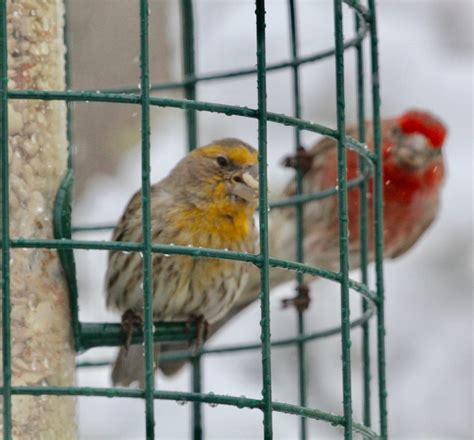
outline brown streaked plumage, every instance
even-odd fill
[[[151,187],[152,241],[159,244],[189,245],[245,252],[254,252],[256,239],[253,215],[256,208],[258,191],[257,154],[251,146],[237,139],[223,139],[195,150],[180,161],[166,178]],[[210,324],[222,319],[236,301],[247,281],[249,265],[243,262],[177,255],[152,254],[153,282],[153,305],[154,319],[169,321],[201,319]],[[113,251],[109,255],[108,271],[106,277],[106,291],[107,307],[123,312],[129,310],[140,316],[143,312],[142,259],[138,253]],[[141,345],[129,347],[128,355],[125,348],[121,348],[113,369],[112,378],[114,384],[128,385],[137,380],[142,386],[144,381],[143,349]],[[141,193],[137,192],[130,200],[113,234],[113,241],[138,242],[142,241],[141,202]],[[155,350],[157,357],[159,350],[157,346]]]

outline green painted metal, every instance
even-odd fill
[[[118,250],[129,252],[138,251],[143,251],[143,245],[139,243],[83,240],[53,239],[49,240],[45,239],[13,239],[9,241],[12,248],[30,248],[63,249]],[[253,263],[259,266],[263,265],[261,256],[249,253],[244,253],[206,248],[198,248],[168,245],[152,245],[151,250],[156,253],[168,254],[189,255],[196,257],[200,257],[229,259]],[[341,274],[339,273],[308,265],[270,257],[268,263],[270,267],[276,267],[325,278],[337,282],[341,282]],[[349,287],[358,292],[377,302],[376,292],[372,291],[366,286],[354,280],[349,280]]]
[[[56,195],[53,216],[53,228],[54,236],[61,239],[67,239],[71,240],[72,235],[71,218],[71,206],[74,175],[73,169],[69,168],[60,186]],[[78,292],[75,261],[72,249],[58,249],[58,253],[64,271],[69,292],[72,326],[75,350],[79,352],[82,348],[81,338],[83,333],[79,316]]]
[[[346,144],[344,69],[342,0],[334,0],[335,45],[336,49],[336,82],[337,104],[338,156],[338,191],[340,267],[341,277],[341,328],[342,364],[343,410],[345,422],[344,439],[352,439],[352,399],[351,376],[351,351],[350,326],[349,279],[348,221],[346,169],[347,171]]]
[[[12,403],[11,362],[11,322],[10,315],[11,311],[10,292],[10,247],[9,224],[9,160],[8,137],[8,89],[7,12],[6,2],[2,1],[0,5],[0,102],[0,132],[1,144],[0,148],[1,190],[0,200],[1,208],[1,228],[2,250],[1,255],[2,295],[2,345],[3,395],[3,439],[11,439],[12,425],[12,418],[11,407]]]
[[[194,29],[194,21],[193,0],[181,0],[181,17],[183,81],[187,83],[183,87],[185,99],[190,100],[197,100],[196,89],[197,80],[193,79],[196,73],[195,58]],[[190,152],[198,146],[198,134],[197,113],[195,109],[189,109],[185,111],[187,142],[187,148]],[[196,393],[201,393],[202,389],[202,359],[200,354],[196,353],[191,359],[191,365],[192,369],[191,374],[192,390]],[[200,401],[193,402],[192,411],[193,439],[200,440],[204,437],[203,428],[203,422],[202,405]]]
[[[270,209],[279,208],[289,206],[294,206],[298,204],[304,204],[312,201],[324,199],[325,198],[337,194],[338,190],[337,188],[329,188],[325,190],[312,193],[306,193],[297,195],[280,200],[274,201],[269,203]],[[360,186],[360,184],[369,178],[374,167],[373,163],[365,157],[361,157],[360,160],[365,162],[365,166],[364,171],[357,177],[348,181],[347,187],[349,189]],[[104,224],[102,225],[77,225],[72,228],[73,233],[96,231],[106,231],[115,229],[115,224]]]
[[[12,388],[12,395],[58,395],[99,396],[111,398],[118,397],[143,399],[145,392],[139,389],[111,388],[85,387],[70,387],[48,386],[38,387],[16,386]],[[199,401],[203,403],[207,403],[219,405],[229,405],[234,406],[240,409],[246,408],[253,409],[262,409],[263,405],[262,401],[258,399],[254,399],[215,394],[166,391],[155,391],[154,394],[155,399],[166,400],[170,400],[182,402],[190,402]],[[272,407],[273,411],[287,414],[292,414],[309,418],[328,422],[335,426],[341,426],[345,423],[343,417],[333,414],[320,411],[316,409],[304,408],[294,405],[277,402],[273,402]],[[354,431],[369,439],[375,439],[379,438],[376,433],[360,424],[355,422],[354,427]]]
[[[368,268],[369,259],[368,255],[369,251],[368,195],[368,183],[366,179],[362,179],[359,184],[360,188],[359,198],[360,202],[360,221],[359,225],[360,243],[360,269],[362,282],[365,286],[369,284]],[[369,427],[371,426],[371,398],[370,383],[371,379],[369,322],[368,321],[361,325],[362,335],[362,376],[363,389],[362,393],[363,419],[364,424]],[[357,100],[358,130],[358,140],[364,144],[366,138],[365,121],[365,92],[364,69],[364,51],[362,41],[355,46],[356,64]],[[361,175],[365,175],[367,171],[367,162],[359,158],[359,169]],[[361,302],[362,313],[366,313],[370,306],[366,299],[362,297]],[[354,13],[355,27],[356,31],[360,30],[362,23],[360,17]]]
[[[70,90],[70,76],[67,72],[67,91],[7,90],[6,5],[2,1],[0,27],[1,170],[2,320],[4,384],[1,388],[4,404],[3,439],[11,439],[11,395],[72,395],[140,398],[145,402],[146,439],[155,439],[154,403],[156,399],[192,402],[193,420],[192,435],[194,439],[204,438],[203,403],[219,404],[259,410],[263,416],[263,439],[273,438],[272,418],[274,412],[292,414],[300,418],[300,439],[309,438],[307,419],[321,420],[343,428],[346,440],[356,432],[366,438],[388,438],[387,421],[384,336],[382,159],[380,151],[380,98],[379,94],[376,21],[374,0],[369,0],[366,8],[361,0],[334,0],[335,47],[305,56],[298,55],[297,0],[288,0],[291,59],[267,65],[265,53],[265,0],[255,0],[257,56],[256,67],[200,75],[196,72],[194,49],[195,40],[193,0],[181,0],[181,17],[183,52],[183,80],[157,84],[150,84],[148,48],[149,5],[147,0],[140,0],[140,87],[126,87],[100,91]],[[57,194],[54,215],[54,240],[18,238],[11,240],[8,233],[8,125],[7,104],[9,99],[63,100],[67,103],[69,120],[72,102],[105,102],[141,105],[143,243],[79,240],[73,234],[95,230],[110,230],[114,224],[71,226],[71,196],[73,183],[72,156],[72,133],[69,125],[70,152],[69,169]],[[75,345],[78,352],[101,346],[119,346],[124,342],[120,324],[79,322],[77,290],[73,251],[77,249],[116,250],[142,253],[144,269],[144,328],[134,331],[132,343],[143,343],[145,348],[146,380],[145,390],[110,388],[37,386],[19,387],[11,385],[9,275],[9,254],[11,248],[45,248],[58,250],[70,289],[72,321]],[[152,244],[151,238],[150,186],[150,106],[182,109],[185,113],[188,151],[198,145],[198,111],[257,119],[260,182],[259,205],[260,248],[257,254],[251,254],[212,249]],[[151,264],[153,253],[189,255],[198,258],[219,258],[243,261],[256,265],[261,270],[261,341],[208,348],[204,346],[195,351],[163,354],[162,360],[190,360],[192,364],[192,393],[154,390],[153,359],[153,342],[158,341],[192,341],[196,336],[196,327],[181,323],[153,322]],[[296,173],[296,196],[269,204],[267,197],[267,122],[272,122],[293,127],[295,147],[300,146],[301,130],[332,137],[338,141],[338,187],[310,194],[303,193],[302,174]],[[341,321],[339,325],[309,333],[305,330],[304,313],[298,313],[297,335],[271,340],[268,272],[272,266],[295,271],[297,283],[302,284],[304,274],[326,278],[340,285]],[[306,343],[335,335],[341,336],[343,406],[340,416],[307,407],[305,359]],[[206,356],[240,352],[245,350],[260,350],[262,365],[262,397],[257,399],[202,393],[202,358]],[[304,264],[303,239],[303,216],[305,203],[337,195],[340,217],[340,270],[336,272]],[[300,67],[333,56],[336,64],[337,130],[302,119],[300,75]],[[259,105],[253,108],[197,101],[196,88],[201,82],[256,75]],[[272,401],[271,349],[294,345],[298,352],[298,376],[299,406]],[[274,209],[292,205],[296,211],[296,260],[292,261],[271,258],[268,246],[268,206]],[[360,191],[361,283],[349,279],[347,190]],[[355,47],[357,76],[358,141],[345,135],[344,51]],[[266,75],[288,68],[292,77],[293,116],[267,111]],[[350,328],[361,327],[363,370],[363,425],[352,419],[351,358]],[[370,360],[369,321],[375,313],[377,317],[377,347],[380,433],[371,430]],[[365,148],[364,103],[363,40],[370,33],[371,85],[374,128],[374,152]],[[376,289],[371,291],[368,284],[368,240],[371,223],[368,218],[368,181],[373,175],[374,181],[376,264]],[[347,147],[359,154],[360,175],[349,181],[345,177]],[[343,2],[355,12],[355,35],[343,42]],[[361,295],[362,313],[350,320],[349,291]],[[184,99],[151,96],[152,91],[183,89]],[[79,364],[83,367],[109,365],[109,361],[85,362]]]
[[[272,397],[271,366],[271,351],[269,281],[269,255],[268,232],[268,211],[267,184],[267,113],[266,64],[265,5],[265,0],[255,0],[256,7],[255,11],[256,17],[257,65],[257,85],[258,107],[257,111],[258,125],[259,196],[259,211],[260,253],[261,258],[260,271],[260,280],[261,332],[262,390],[264,439],[271,439],[273,434]]]
[[[383,157],[381,147],[380,102],[380,89],[378,55],[378,43],[375,0],[369,0],[369,7],[372,12],[371,17],[370,40],[371,53],[372,105],[373,129],[373,137],[374,149],[376,157],[375,164],[374,190],[375,232],[375,258],[376,288],[378,297],[377,316],[377,357],[378,369],[379,403],[380,434],[383,439],[388,438],[387,410],[386,370],[385,359],[385,335],[384,312],[384,284],[383,261],[384,230],[383,221]]]
[[[299,403],[302,407],[306,407],[307,397],[306,388],[307,384],[306,369],[305,342],[301,339],[297,344]],[[304,203],[297,203],[295,206],[296,217],[295,222],[296,233],[295,250],[296,262],[304,262],[304,248],[303,244],[304,236]],[[290,26],[290,44],[292,61],[298,59],[298,39],[297,16],[296,6],[294,0],[288,0],[288,11]],[[301,118],[301,108],[300,85],[299,65],[294,64],[291,69],[292,70],[293,104],[293,113],[295,118]],[[298,167],[295,174],[296,195],[300,197],[303,193],[303,173]],[[297,332],[300,337],[305,334],[305,319],[304,314],[301,310],[297,310]],[[307,436],[307,419],[303,416],[300,420],[300,439],[306,440]],[[294,142],[295,154],[301,145],[300,129],[295,126],[294,133]],[[299,292],[303,284],[303,274],[298,272],[296,275],[296,280]]]
[[[56,195],[53,216],[53,229],[54,237],[61,238],[71,239],[73,231],[71,222],[72,216],[72,203],[74,180],[74,174],[73,159],[74,155],[73,146],[72,111],[73,104],[70,100],[66,102],[67,122],[67,134],[68,148],[67,171],[61,183]],[[77,351],[81,351],[81,324],[79,320],[78,290],[76,276],[76,269],[73,251],[72,249],[59,249],[58,253],[65,273],[69,294],[74,345]],[[65,54],[65,80],[66,90],[70,89],[72,80],[71,63],[71,55],[68,49]],[[66,48],[70,47],[69,20],[69,1],[65,0],[65,6],[64,29],[64,43]]]
[[[107,323],[82,323],[81,351],[94,347],[107,346],[116,346],[123,343],[123,335],[119,324]],[[196,336],[196,331],[194,327],[189,327],[182,323],[174,323],[175,326],[169,326],[167,322],[155,322],[154,341],[179,341],[183,340],[190,341],[194,340]],[[271,343],[272,348],[278,348],[296,344],[302,342],[310,342],[317,339],[326,338],[332,336],[340,335],[341,331],[341,326],[335,326],[329,328],[289,338],[273,339]],[[222,353],[234,353],[242,351],[261,350],[262,346],[261,342],[256,343],[220,346],[213,348],[201,348],[198,352],[199,355],[221,354]],[[169,352],[161,355],[160,361],[191,360],[197,355],[191,352],[181,352],[177,353]],[[374,313],[374,303],[368,300],[369,306],[366,312],[359,317],[351,321],[350,326],[352,328],[360,327],[372,317]],[[132,338],[133,343],[141,343],[143,340],[143,332],[136,330]],[[100,361],[96,362],[88,361],[86,365],[110,365],[110,361]]]
[[[192,354],[190,358],[191,362],[191,367],[192,369],[191,374],[192,388],[193,392],[198,394],[202,393],[202,376],[201,372],[202,368],[202,357],[201,353],[195,353],[197,354]],[[193,437],[194,440],[199,440],[203,438],[204,431],[203,425],[202,402],[196,400],[193,404],[192,415]]]
[[[154,352],[153,329],[153,297],[152,254],[150,191],[150,95],[148,38],[149,20],[149,7],[148,0],[140,0],[140,87],[141,95],[140,99],[141,109],[141,151],[142,177],[141,181],[143,241],[143,283],[144,305],[143,315],[144,321],[145,376],[145,416],[146,436],[147,440],[155,439],[154,430],[155,425],[154,416]]]
[[[184,79],[189,78],[184,86],[184,95],[187,100],[196,100],[196,88],[197,80],[194,79],[195,73],[195,55],[194,32],[194,25],[193,0],[181,0],[181,20],[182,42],[183,69]],[[197,119],[197,114],[194,109],[190,109],[185,112],[186,120],[188,152],[192,150],[198,146]]]
[[[9,99],[28,99],[57,100],[95,102],[114,102],[136,104],[140,104],[140,97],[136,95],[115,93],[97,92],[86,92],[70,91],[60,92],[52,91],[50,92],[31,90],[32,91],[17,90],[8,92]],[[153,106],[179,108],[186,110],[191,109],[216,113],[220,113],[230,116],[240,116],[258,119],[258,110],[246,107],[226,105],[215,103],[185,100],[183,99],[163,98],[149,97],[149,104]],[[267,112],[267,121],[300,128],[300,129],[338,139],[338,131],[316,123],[272,112]],[[363,144],[347,136],[346,141],[347,145],[361,155],[372,161],[375,159],[375,155],[365,148]]]
[[[120,324],[112,323],[82,323],[81,327],[80,352],[94,347],[109,346],[118,346],[124,344],[124,337]],[[194,324],[188,324],[177,322],[155,322],[152,334],[154,341],[193,341],[196,336],[196,329]],[[144,334],[142,329],[136,329],[132,336],[132,343],[144,343]]]

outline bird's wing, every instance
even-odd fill
[[[114,250],[109,252],[105,286],[107,306],[124,312],[126,309],[132,307],[126,307],[127,295],[131,295],[130,291],[134,289],[136,277],[136,272],[138,269],[141,277],[142,267],[136,267],[142,263],[142,258],[136,258],[136,252],[125,252],[118,250]],[[141,191],[137,191],[130,200],[112,235],[112,241],[132,242],[139,243],[143,241],[141,200]],[[165,221],[162,214],[166,209],[166,203],[162,201],[159,193],[152,198],[153,209],[152,228],[152,239],[153,243],[166,242],[166,237],[162,237],[162,232],[165,225]],[[152,260],[155,269],[160,266],[160,262],[164,259],[161,254],[153,254]]]
[[[400,246],[396,248],[387,256],[391,258],[396,258],[402,255],[409,250],[432,224],[436,217],[439,205],[438,200],[436,200],[432,205],[432,212],[427,215],[423,217],[423,222],[418,222],[415,224],[411,234],[407,238],[402,241]],[[425,213],[428,214],[428,212]]]

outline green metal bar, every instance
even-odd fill
[[[99,225],[101,224],[88,225],[77,225],[72,227],[72,232],[75,233],[90,232],[109,231],[113,230],[116,226],[116,224],[109,223],[107,224]]]
[[[55,238],[66,238],[70,239],[72,235],[71,218],[71,208],[73,195],[74,177],[73,160],[74,162],[73,133],[72,121],[73,119],[73,103],[70,101],[66,101],[66,133],[68,145],[67,169],[56,195],[53,213],[53,229]],[[79,310],[78,291],[75,264],[73,250],[59,250],[59,255],[68,287],[72,329],[75,349],[78,350],[81,346],[81,324],[79,318]],[[64,18],[64,33],[63,38],[66,49],[64,57],[65,65],[65,86],[66,90],[70,90],[72,83],[71,54],[69,13],[69,0],[65,0],[64,5],[65,9]]]
[[[12,388],[12,394],[19,395],[64,395],[104,397],[112,398],[116,397],[129,398],[143,398],[145,394],[144,390],[127,388],[72,387],[48,386],[17,386]],[[238,397],[216,394],[201,394],[186,392],[164,391],[154,391],[154,399],[188,402],[199,401],[203,403],[208,403],[220,405],[228,405],[240,408],[259,409],[263,410],[264,406],[264,402],[260,400],[243,397]],[[294,405],[277,402],[272,402],[272,409],[277,412],[297,415],[328,422],[335,426],[342,426],[344,423],[344,418],[340,416],[315,409],[304,408]],[[354,423],[354,431],[371,439],[376,439],[377,435],[369,429],[358,423]]]
[[[81,332],[81,350],[84,351],[93,347],[112,346],[122,346],[124,343],[124,336],[121,324],[115,323],[82,323]],[[155,322],[152,335],[155,342],[160,341],[192,341],[196,336],[196,327],[192,324],[177,322]],[[144,334],[142,329],[135,329],[131,342],[132,344],[143,343],[144,339]]]
[[[57,249],[74,249],[97,250],[116,250],[132,252],[142,252],[146,249],[142,243],[110,241],[76,240],[66,239],[31,239],[20,238],[11,240],[11,247],[18,248],[34,248]],[[241,252],[237,252],[207,248],[193,248],[185,246],[169,245],[152,245],[151,249],[153,253],[158,253],[184,255],[199,257],[219,258],[251,262],[258,264],[261,260],[258,255]]]
[[[149,7],[148,0],[140,0],[140,74],[141,96],[141,150],[142,178],[141,185],[142,193],[143,261],[144,326],[145,376],[145,400],[146,434],[147,440],[153,440],[155,423],[154,416],[154,354],[153,331],[153,288],[151,220],[150,193],[150,96],[148,39],[149,35]]]
[[[7,94],[10,99],[31,99],[58,100],[106,102],[115,102],[135,104],[140,102],[140,98],[134,95],[118,94],[112,94],[100,92],[87,92],[68,91],[64,92],[46,91],[20,90],[22,91],[12,91]],[[222,113],[228,116],[239,116],[253,118],[258,118],[258,110],[245,107],[227,105],[197,101],[191,101],[183,99],[163,98],[149,98],[150,105],[175,108],[188,109],[192,108],[198,110],[218,113]],[[338,139],[337,131],[322,125],[277,113],[267,112],[267,121],[295,127],[312,132]],[[352,138],[346,136],[346,142],[348,146],[356,151],[362,156],[374,161],[375,157],[373,153],[366,149],[364,145]]]
[[[304,407],[307,401],[306,384],[306,368],[305,341],[301,341],[297,342],[298,373],[299,404]],[[296,262],[304,262],[304,205],[300,203],[295,205],[295,219],[296,237],[295,248]],[[288,6],[290,30],[290,44],[292,60],[298,59],[298,46],[297,23],[295,0],[288,0]],[[293,104],[293,116],[299,119],[301,115],[300,83],[299,76],[299,65],[293,65],[292,70]],[[297,167],[295,175],[296,192],[297,196],[303,194],[303,175],[300,169]],[[301,311],[297,310],[297,333],[299,337],[305,334],[305,322],[304,315]],[[304,417],[300,417],[300,439],[307,440],[307,419]],[[294,130],[295,153],[301,145],[300,129],[296,127]],[[296,275],[296,280],[299,288],[303,285],[304,279],[303,274],[298,272]]]
[[[192,355],[191,359],[192,375],[191,379],[192,381],[192,388],[194,393],[198,394],[202,394],[202,357],[200,353]],[[194,401],[192,408],[192,412],[193,440],[199,440],[204,437],[203,432],[203,423],[202,406],[202,402]]]
[[[378,43],[375,0],[369,0],[369,6],[371,13],[370,41],[371,53],[372,104],[373,118],[373,136],[374,150],[377,159],[375,163],[376,170],[374,181],[374,204],[375,218],[374,222],[375,230],[375,260],[376,286],[378,298],[377,317],[377,340],[378,364],[379,408],[380,434],[383,439],[388,438],[387,409],[387,396],[386,381],[384,305],[383,241],[384,237],[383,214],[383,156],[381,148],[380,103],[380,90],[378,56]]]
[[[195,78],[195,56],[193,4],[193,0],[181,0],[181,19],[182,41],[183,71],[184,77]],[[197,115],[195,109],[190,109],[185,112],[186,118],[188,152],[197,147]],[[196,100],[196,79],[192,79],[184,84],[184,95],[186,99],[192,100]]]
[[[296,195],[277,201],[271,203],[270,205],[271,209],[287,207],[288,206],[294,206],[300,204],[305,204],[317,200],[321,200],[328,197],[336,195],[338,192],[338,187],[328,188],[328,189],[312,193]],[[360,183],[364,181],[369,177],[370,173],[370,169],[368,166],[364,172],[366,174],[350,180],[347,185],[348,189],[356,188],[359,187]]]
[[[192,0],[181,0],[181,21],[182,43],[183,69],[184,77],[195,78],[195,55],[194,32],[194,23],[193,4]],[[187,148],[190,152],[197,147],[197,114],[195,109],[189,109],[185,111],[187,142]],[[198,393],[202,392],[202,376],[201,372],[202,366],[202,362],[201,355],[197,354],[191,359],[191,379],[193,392]],[[192,409],[192,431],[194,440],[201,440],[203,437],[202,406],[201,402],[193,402]],[[187,100],[196,100],[196,80],[186,81],[184,88],[184,95]]]
[[[100,250],[142,251],[143,251],[143,245],[138,243],[118,242],[73,240],[62,239],[58,240],[31,239],[14,239],[10,241],[12,248],[34,248],[57,249],[77,249]],[[261,266],[263,260],[261,255],[204,248],[193,248],[180,246],[164,245],[152,245],[152,252],[157,253],[187,255],[198,257],[218,258],[242,261],[253,263],[258,266]],[[269,266],[281,268],[304,273],[334,281],[341,282],[341,274],[321,268],[274,258],[269,258],[268,262]],[[376,302],[377,300],[372,292],[365,286],[353,280],[349,280],[349,287],[371,298]]]
[[[100,324],[84,323],[86,345],[90,339],[89,347],[102,346],[108,345],[113,346],[117,346],[123,344],[123,335],[119,328],[119,324],[98,323]],[[342,327],[338,326],[291,338],[272,340],[271,344],[272,348],[278,348],[293,345],[302,341],[307,342],[311,342],[315,340],[340,334],[341,328]],[[219,346],[214,348],[207,348],[203,347],[199,352],[200,355],[208,355],[226,353],[234,353],[242,351],[261,350],[262,343],[252,343],[248,344],[239,344]],[[165,328],[161,330],[166,322],[155,322],[155,326],[154,341],[184,340],[195,338],[195,333],[187,334],[182,331]],[[194,353],[178,351],[180,352],[169,352],[163,353],[160,357],[160,362],[166,362],[180,360],[189,360],[193,358]],[[370,319],[374,314],[374,303],[370,302],[367,311],[360,317],[351,321],[351,329],[362,325]],[[112,360],[101,360],[97,361],[81,361],[77,363],[76,367],[89,367],[106,366],[111,364]],[[143,335],[135,333],[132,340],[133,343],[140,343],[143,339]],[[107,333],[105,342],[102,342],[102,333],[96,329],[107,327]],[[89,332],[91,337],[86,336]],[[184,324],[176,323],[182,326]]]
[[[113,102],[118,103],[141,104],[141,98],[139,94],[112,93],[99,91],[93,92],[70,90],[63,91],[45,90],[38,90],[26,89],[24,90],[12,90],[8,92],[8,97],[11,99],[28,99],[53,100],[87,102]]]
[[[349,285],[348,216],[347,199],[347,183],[346,178],[347,162],[345,145],[346,143],[344,73],[343,24],[342,0],[334,0],[334,12],[336,59],[336,81],[337,103],[337,129],[339,134],[338,145],[338,182],[339,234],[341,285],[341,327],[342,361],[343,405],[345,422],[344,433],[344,439],[352,439],[352,394],[351,385],[350,318]]]
[[[365,178],[359,185],[360,220],[359,225],[360,249],[360,270],[362,283],[367,286],[369,282],[368,273],[368,269],[369,259],[368,255],[369,249],[368,245],[369,241],[368,230],[369,230],[368,215],[368,183]],[[368,321],[361,325],[362,351],[362,382],[363,386],[362,395],[363,419],[364,424],[369,427],[371,426],[371,391],[370,386],[371,378],[370,355],[370,325]],[[356,68],[357,98],[358,132],[358,140],[363,143],[366,141],[365,125],[365,94],[364,71],[364,54],[362,42],[356,44]],[[360,174],[364,175],[367,169],[366,161],[359,159],[359,170]],[[355,26],[356,32],[361,28],[361,20],[358,14],[354,14]],[[361,303],[362,312],[365,313],[369,307],[368,301],[362,298]]]
[[[334,187],[329,189],[312,193],[298,195],[289,197],[269,203],[270,209],[277,209],[289,206],[294,206],[298,204],[305,204],[316,200],[320,200],[337,194],[338,188]],[[73,227],[72,229],[74,233],[106,231],[113,230],[116,225],[109,223],[111,224],[97,225],[78,225]],[[366,166],[364,172],[364,174],[354,179],[348,180],[348,189],[359,187],[361,183],[369,177],[370,168]]]
[[[271,346],[276,348],[288,346],[288,345],[309,342],[314,340],[341,334],[341,326],[337,326],[303,335],[290,338],[284,338],[272,341]],[[212,354],[236,352],[261,349],[262,345],[261,343],[254,343],[252,344],[248,344],[230,345],[207,349],[203,349],[203,354]],[[374,308],[369,308],[362,316],[350,322],[350,328],[357,327],[368,321],[374,313]],[[187,359],[189,356],[185,356]]]
[[[305,204],[314,201],[323,199],[334,195],[338,193],[338,187],[328,188],[328,189],[311,193],[297,195],[289,197],[269,203],[270,209],[277,209],[290,206],[294,206],[298,204]],[[366,158],[361,158],[365,163],[364,169],[361,173],[361,175],[353,179],[349,180],[347,185],[348,189],[360,187],[362,182],[367,181],[371,175],[371,171],[373,167],[373,162],[368,162]],[[109,223],[111,224],[97,225],[77,225],[72,228],[73,232],[78,233],[86,232],[107,231],[115,229],[116,224]]]
[[[297,23],[295,0],[288,0],[288,4],[290,27],[290,46],[292,59],[296,59],[298,56],[298,46]],[[301,102],[300,93],[299,66],[292,66],[292,77],[293,99],[293,115],[297,118],[301,118]],[[295,143],[297,147],[301,144],[300,135],[300,130],[296,128],[294,131]],[[301,178],[297,179],[301,181]]]
[[[106,367],[110,367],[112,364],[112,360],[108,360],[98,361],[92,360],[94,361],[80,361],[76,362],[76,369],[79,368],[91,368]]]
[[[105,346],[119,346],[123,344],[123,334],[120,330],[119,324],[103,323],[83,323],[85,331],[85,349],[94,347]],[[302,342],[311,342],[315,340],[340,334],[341,330],[341,326],[337,326],[326,329],[295,337],[273,340],[271,344],[272,348],[278,348],[296,344]],[[166,322],[155,322],[154,341],[171,341],[190,340],[195,338],[195,331],[189,334],[181,330],[170,329],[163,327]],[[238,344],[220,346],[213,348],[206,348],[204,347],[199,350],[199,355],[208,355],[224,353],[234,353],[244,351],[257,350],[261,350],[262,346],[261,342],[256,343]],[[160,357],[160,361],[192,360],[195,353],[178,351],[180,352],[169,352],[163,353]],[[366,312],[358,318],[351,321],[351,329],[362,325],[370,319],[374,314],[374,304],[371,302]],[[112,361],[101,361],[94,362],[87,362],[87,365],[97,366],[98,365],[110,365]],[[133,337],[133,343],[140,343],[143,339],[143,334],[136,332]],[[107,332],[104,338],[99,329],[106,327]],[[177,323],[182,327],[185,324]]]
[[[271,351],[269,284],[269,256],[268,233],[268,210],[267,187],[267,117],[266,86],[266,53],[265,30],[265,0],[255,0],[256,25],[257,65],[258,124],[258,149],[259,171],[259,205],[260,253],[262,258],[260,270],[261,292],[260,296],[261,306],[261,335],[262,347],[261,351],[262,369],[262,385],[264,440],[270,440],[273,436],[272,409]]]
[[[9,440],[12,435],[12,385],[11,380],[12,376],[11,367],[11,325],[10,276],[10,247],[9,224],[9,155],[8,144],[9,140],[8,133],[8,64],[7,29],[7,6],[4,0],[0,6],[0,101],[0,129],[1,143],[0,147],[1,171],[1,224],[2,250],[1,254],[2,290],[2,358],[3,380],[2,398],[3,402],[3,440]]]
[[[66,174],[61,183],[55,197],[53,213],[53,231],[55,239],[71,239],[71,206],[73,179],[73,170],[70,168],[66,170]],[[71,325],[74,341],[74,346],[76,351],[81,349],[81,323],[79,319],[79,311],[78,290],[76,276],[76,268],[72,249],[58,249],[58,253],[63,270],[68,289],[71,318]]]
[[[337,194],[338,188],[335,187],[324,190],[311,193],[297,195],[289,197],[269,203],[270,209],[277,209],[289,206],[294,206],[298,204],[305,204],[316,200],[320,200]],[[117,224],[111,224],[95,225],[78,225],[73,227],[72,230],[75,233],[105,231],[113,230]],[[348,189],[359,187],[362,182],[370,177],[373,166],[373,163],[368,161],[366,158],[362,157],[366,165],[362,175],[348,181]]]

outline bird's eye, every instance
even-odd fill
[[[227,167],[229,165],[229,161],[226,157],[222,156],[218,156],[216,159],[217,162],[219,166],[223,167]]]
[[[391,132],[392,136],[397,137],[401,135],[402,133],[402,131],[400,127],[399,126],[395,126],[391,128]]]

